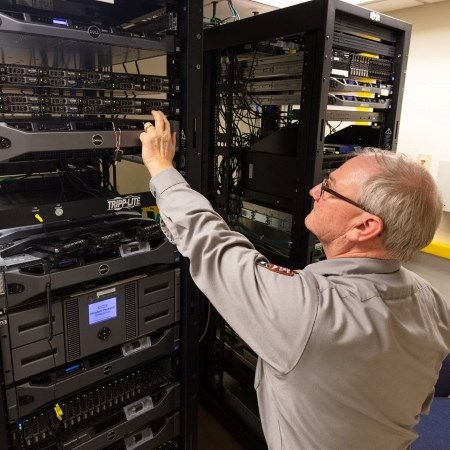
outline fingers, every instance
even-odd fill
[[[151,113],[154,119],[155,123],[155,125],[154,125],[150,122],[146,122],[144,125],[144,131],[146,134],[148,130],[153,128],[158,131],[163,132],[169,132],[170,134],[170,123],[167,118],[165,114],[158,110],[152,110]]]
[[[171,126],[169,121],[164,113],[158,110],[152,110],[151,113],[154,119],[154,124],[150,122],[145,122],[143,131],[140,135],[141,142],[150,142],[151,139],[159,138],[164,140],[169,143],[175,148],[176,144],[176,133],[171,131]]]
[[[148,122],[144,123],[144,129],[140,135],[140,139],[142,143],[142,155],[143,161],[152,176],[154,176],[161,171],[166,169],[173,168],[173,160],[176,149],[176,133],[171,131],[170,123],[165,114],[160,111],[152,110],[151,113],[154,119],[154,123]]]
[[[151,113],[155,120],[155,128],[159,129],[163,131],[169,131],[170,133],[170,124],[165,114],[164,114],[160,111],[156,110],[152,110]]]
[[[144,132],[147,132],[148,128],[153,127],[153,124],[149,122],[146,122],[144,125]]]
[[[176,148],[176,133],[175,131],[171,133],[172,144],[173,148]]]

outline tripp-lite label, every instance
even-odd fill
[[[107,200],[108,204],[108,211],[116,211],[124,209],[130,209],[135,207],[139,207],[141,203],[140,196],[134,196],[130,195],[125,197],[115,197],[117,198]]]

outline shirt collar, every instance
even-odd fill
[[[386,260],[370,258],[337,258],[333,259],[325,260],[308,265],[304,270],[319,275],[327,276],[340,275],[371,274],[375,273],[382,274],[392,273],[398,271],[401,265],[399,260]]]

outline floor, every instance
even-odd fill
[[[236,441],[220,424],[205,408],[200,405],[198,417],[199,428],[198,437],[198,450],[246,450],[239,445]]]

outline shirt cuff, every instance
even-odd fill
[[[158,174],[151,178],[149,185],[151,193],[155,198],[156,200],[168,189],[177,184],[184,183],[188,184],[181,174],[175,169],[169,168],[158,173]]]

